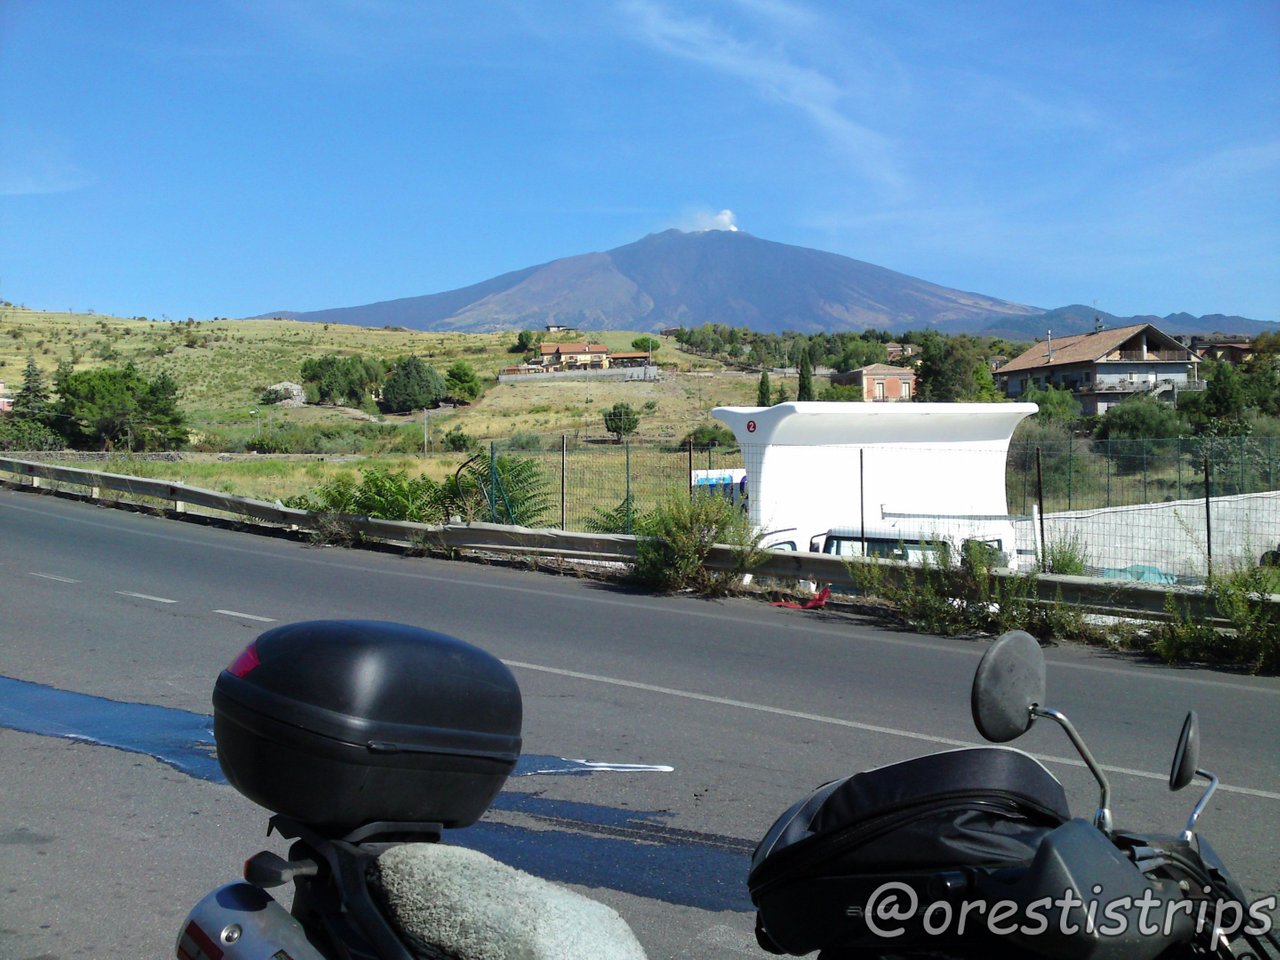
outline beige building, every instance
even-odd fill
[[[539,347],[539,356],[535,361],[545,368],[552,368],[568,370],[595,369],[608,369],[610,362],[608,351],[605,345],[585,342],[573,343],[542,343]]]

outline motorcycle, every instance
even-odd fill
[[[1194,711],[1184,718],[1168,783],[1170,790],[1182,790],[1199,777],[1208,784],[1178,837],[1117,830],[1112,822],[1109,779],[1067,716],[1045,705],[1046,664],[1038,641],[1023,631],[1010,631],[991,645],[978,666],[970,693],[975,727],[990,743],[1007,744],[1046,718],[1062,728],[1099,785],[1101,798],[1091,820],[1072,818],[1062,787],[1046,768],[1026,753],[1007,747],[962,748],[894,764],[823,785],[780,817],[755,851],[748,882],[757,911],[757,940],[769,953],[799,955],[820,951],[819,960],[925,957],[1119,958],[1149,960],[1159,957],[1280,958],[1280,942],[1271,927],[1276,897],[1251,903],[1196,825],[1218,784],[1217,776],[1199,766],[1199,724]]]
[[[445,832],[479,820],[513,768],[520,749],[521,699],[514,677],[497,658],[451,637],[398,624],[364,621],[319,621],[278,627],[259,636],[220,674],[214,693],[214,730],[220,763],[231,785],[273,812],[269,828],[294,841],[286,858],[263,850],[245,861],[244,879],[212,890],[191,910],[177,938],[178,960],[469,960],[514,956],[563,960],[643,960],[645,954],[624,921],[605,905],[515,870],[473,851],[440,842]],[[824,785],[783,814],[756,849],[748,878],[760,946],[771,953],[818,954],[821,960],[881,957],[1280,958],[1280,941],[1195,826],[1218,782],[1199,766],[1199,726],[1193,712],[1184,722],[1169,783],[1177,791],[1199,777],[1209,783],[1178,838],[1114,830],[1107,778],[1065,715],[1044,706],[1045,668],[1038,642],[1014,631],[996,640],[977,667],[971,698],[975,724],[988,741],[1007,744],[1043,718],[1061,725],[1100,785],[1101,798],[1092,820],[1072,819],[1061,785],[1037,760],[1008,746],[955,750],[894,764]],[[268,891],[292,883],[291,910]]]

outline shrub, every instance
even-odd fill
[[[310,494],[291,498],[284,505],[330,517],[346,515],[426,523],[445,523],[455,516],[467,520],[492,520],[499,523],[532,526],[540,524],[551,510],[550,483],[534,461],[523,458],[499,457],[491,464],[487,455],[478,455],[440,482],[424,476],[411,478],[406,472],[374,467],[364,469],[359,480],[345,474],[325,483]]]
[[[725,426],[718,424],[702,424],[685,436],[681,442],[681,447],[686,447],[692,443],[695,448],[705,448],[713,445],[732,450],[737,448],[737,441],[733,432]]]
[[[588,532],[611,534],[633,534],[647,531],[652,527],[653,513],[643,513],[637,510],[634,496],[628,495],[613,508],[605,509],[596,508],[592,516],[583,521]]]
[[[1223,631],[1192,617],[1184,605],[1178,604],[1175,595],[1170,594],[1166,601],[1166,612],[1171,616],[1157,634],[1153,646],[1154,652],[1169,663],[1202,662],[1242,665],[1252,673],[1273,673],[1280,669],[1280,614],[1273,604],[1259,599],[1274,590],[1274,572],[1263,567],[1251,567],[1214,577],[1206,585],[1206,590],[1213,599],[1218,613],[1229,624],[1230,630]]]
[[[507,442],[506,447],[511,450],[528,451],[537,451],[542,449],[542,441],[539,436],[530,432],[520,431],[513,434]]]
[[[40,451],[61,449],[63,445],[62,438],[43,423],[33,420],[25,420],[13,418],[0,418],[0,450],[11,451]]]
[[[478,445],[477,440],[463,431],[460,425],[456,425],[442,437],[442,443],[445,450],[453,452],[465,452],[475,449]]]
[[[663,501],[643,523],[644,530],[638,534],[635,574],[643,584],[665,591],[691,590],[698,593],[714,595],[725,593],[764,558],[765,554],[759,547],[761,535],[755,532],[745,513],[727,500],[717,495],[700,493],[690,497],[678,495]],[[707,565],[713,544],[725,544],[734,548],[734,559],[728,570],[712,570]]]

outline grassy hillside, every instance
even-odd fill
[[[514,334],[445,334],[280,320],[225,320],[173,323],[85,314],[47,312],[0,306],[0,380],[6,381],[11,392],[19,388],[28,355],[49,375],[63,359],[80,369],[134,362],[148,377],[167,370],[181,386],[181,404],[197,437],[214,447],[221,437],[283,425],[305,425],[369,419],[369,414],[324,406],[299,409],[257,406],[263,387],[284,380],[298,381],[302,361],[328,353],[367,355],[386,358],[415,353],[442,371],[457,358],[469,361],[492,385],[475,405],[433,415],[431,429],[436,436],[457,425],[477,439],[503,439],[520,432],[590,436],[603,434],[602,412],[622,400],[642,411],[640,433],[646,436],[679,437],[710,418],[707,413],[714,405],[754,403],[756,379],[680,351],[674,340],[666,339],[654,359],[673,368],[661,383],[571,382],[496,385],[495,371],[520,359],[509,351]],[[590,335],[613,350],[629,350],[635,332],[613,331]],[[387,417],[388,422],[407,422],[410,418]]]

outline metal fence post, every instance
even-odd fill
[[[1036,446],[1036,459],[1037,501],[1038,505],[1042,552],[1040,559],[1041,571],[1048,572],[1047,567],[1048,560],[1047,553],[1047,542],[1045,538],[1045,519],[1041,448]]]
[[[1148,492],[1148,459],[1147,455],[1148,447],[1148,440],[1142,439],[1143,489],[1143,502],[1146,503],[1150,502]]]
[[[626,518],[626,531],[629,535],[633,533],[633,511],[631,497],[631,469],[630,444],[628,439],[625,445],[625,502],[627,511]]]
[[[496,447],[495,442],[491,439],[490,446],[490,459],[489,468],[490,478],[489,491],[490,521],[497,523],[496,497],[497,474],[496,465]]]
[[[1212,553],[1212,533],[1211,510],[1212,478],[1209,454],[1205,453],[1203,461],[1205,496],[1206,555],[1207,563],[1207,575],[1210,580],[1213,576]]]
[[[1239,488],[1237,492],[1242,495],[1247,492],[1245,460],[1245,436],[1241,434],[1238,438],[1237,451],[1239,463]]]
[[[561,526],[562,530],[567,530],[567,512],[566,508],[567,490],[567,435],[562,434],[561,465],[561,488],[560,492],[561,508]]]
[[[1183,457],[1183,438],[1179,437],[1177,441],[1176,451],[1175,455],[1177,474],[1177,500],[1183,500],[1183,483],[1182,479]]]
[[[861,527],[860,531],[861,545],[861,555],[865,558],[867,553],[865,530],[865,475],[864,462],[865,448],[859,448],[859,484],[860,518]],[[796,549],[801,549],[798,543]]]
[[[1109,509],[1111,505],[1111,469],[1110,446],[1110,442],[1108,439],[1107,444],[1107,452],[1105,456],[1106,486],[1106,505]]]
[[[1069,435],[1068,438],[1068,502],[1067,506],[1069,510],[1073,509],[1073,467],[1074,439],[1073,435]]]
[[[688,442],[688,477],[690,500],[695,496],[695,487],[693,475],[693,458],[694,442],[691,436]]]

